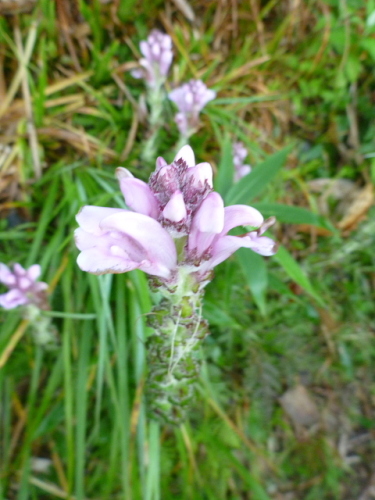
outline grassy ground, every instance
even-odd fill
[[[42,264],[44,280],[50,284],[53,322],[58,332],[58,347],[50,350],[37,346],[18,310],[0,311],[0,499],[15,499],[238,500],[369,500],[374,497],[374,349],[375,227],[372,187],[375,176],[374,106],[375,2],[354,0],[262,1],[108,1],[13,2],[33,9],[29,12],[9,12],[0,21],[0,263]],[[120,163],[145,180],[154,167],[140,162],[148,122],[143,113],[145,86],[129,74],[139,57],[138,45],[155,26],[173,37],[175,59],[168,86],[172,88],[191,78],[202,78],[219,96],[204,109],[201,130],[190,139],[198,161],[209,161],[223,178],[231,140],[241,139],[246,146],[257,182],[248,200],[279,220],[273,235],[282,245],[279,253],[264,265],[248,251],[217,267],[215,280],[207,287],[204,313],[212,331],[202,350],[203,367],[196,403],[183,427],[163,427],[149,419],[143,402],[145,318],[154,301],[142,272],[96,277],[81,272],[75,262],[77,252],[72,238],[76,214],[82,205],[123,206],[123,200],[113,173]],[[172,103],[166,102],[166,124],[159,137],[158,154],[172,160],[178,138]]]

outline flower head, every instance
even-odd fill
[[[247,149],[244,146],[242,142],[235,142],[233,145],[233,162],[235,170],[234,181],[236,182],[246,175],[252,171],[251,166],[243,163],[248,153]]]
[[[146,41],[140,41],[140,49],[143,56],[139,61],[141,69],[132,71],[132,75],[136,78],[144,78],[146,81],[148,86],[152,88],[160,86],[164,82],[169,70],[173,58],[172,45],[172,40],[170,36],[154,29],[149,35]]]
[[[155,171],[151,174],[148,184],[133,177],[129,171],[120,167],[116,172],[128,209],[85,206],[76,217],[80,226],[75,233],[77,247],[81,250],[77,261],[81,269],[95,274],[128,272],[133,269],[140,269],[169,283],[177,279],[180,267],[184,269],[184,273],[193,274],[197,282],[204,283],[213,268],[241,247],[249,248],[262,255],[273,255],[277,250],[273,240],[262,235],[275,220],[264,221],[260,211],[245,205],[237,205],[226,207],[220,195],[213,191],[211,166],[207,163],[196,164],[194,154],[190,146],[183,146],[170,165],[162,158],[157,158]],[[241,236],[228,235],[230,230],[239,226],[252,226],[253,230]],[[178,253],[175,240],[184,237],[182,251],[180,243]]]
[[[13,267],[13,272],[4,264],[0,262],[0,282],[9,288],[8,292],[0,295],[0,305],[6,309],[12,309],[21,305],[31,304],[43,309],[47,308],[46,290],[48,286],[45,282],[36,282],[41,273],[41,267],[37,264],[33,265],[27,270],[17,263]]]
[[[118,168],[116,172],[127,206],[134,211],[147,215],[157,220],[174,238],[188,235],[193,216],[208,193],[212,191],[212,168],[207,162],[195,164],[195,156],[190,146],[184,146],[169,165],[162,157],[157,158],[155,171],[150,177],[148,184],[133,177],[126,169]]]
[[[188,137],[196,131],[199,125],[199,113],[209,101],[213,100],[216,96],[216,92],[207,88],[205,84],[200,80],[191,80],[191,81],[175,89],[169,93],[169,99],[175,103],[179,111],[175,116],[175,121],[180,132],[184,137]]]

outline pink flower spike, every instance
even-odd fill
[[[13,272],[4,264],[0,263],[0,282],[4,284],[9,288],[8,292],[0,295],[0,306],[10,310],[21,305],[32,304],[42,309],[48,308],[47,298],[45,292],[48,287],[46,283],[36,281],[41,272],[40,266],[36,264],[26,270],[19,264],[14,264],[13,268]]]
[[[183,136],[191,136],[199,126],[199,114],[206,104],[216,97],[216,92],[207,88],[205,84],[200,80],[192,80],[175,89],[169,93],[169,99],[175,103],[179,111],[174,118],[180,132]]]
[[[142,70],[133,70],[132,74],[135,78],[144,77],[148,86],[151,88],[159,87],[165,80],[173,59],[172,40],[170,36],[157,30],[152,30],[146,41],[140,41],[140,48],[141,52],[144,57],[139,60],[139,64],[142,66]]]
[[[127,206],[134,211],[151,217],[157,219],[159,213],[159,209],[157,201],[154,195],[146,183],[133,177],[124,177],[122,170],[117,169],[116,174],[119,181],[120,187]]]

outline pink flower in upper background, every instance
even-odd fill
[[[165,80],[171,65],[173,59],[172,40],[170,36],[161,32],[158,30],[153,30],[148,37],[147,41],[140,41],[140,50],[144,57],[139,60],[139,62],[142,67],[141,69],[132,71],[132,76],[136,78],[144,78],[149,86],[153,88],[161,85]]]
[[[13,272],[4,264],[0,262],[0,282],[9,288],[8,292],[0,295],[0,305],[6,309],[12,309],[21,305],[32,304],[42,309],[48,308],[46,293],[48,286],[45,282],[36,282],[41,273],[41,267],[37,264],[33,265],[27,270],[17,263],[13,267]]]
[[[234,181],[236,182],[246,175],[251,172],[252,169],[251,166],[243,163],[248,154],[247,150],[242,142],[235,142],[233,145],[233,162],[235,170],[234,177]]]
[[[175,103],[179,110],[179,111],[175,116],[175,121],[179,130],[181,135],[187,138],[193,134],[198,129],[199,123],[199,113],[209,101],[213,100],[216,96],[216,92],[214,90],[208,89],[204,83],[200,80],[190,80],[189,82],[175,89],[169,93],[169,99]]]

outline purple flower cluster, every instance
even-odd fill
[[[148,184],[134,177],[124,168],[117,168],[117,177],[129,211],[125,209],[88,206],[83,207],[76,218],[80,227],[75,232],[76,244],[80,252],[77,262],[81,269],[94,274],[121,273],[137,269],[160,278],[167,284],[178,283],[179,272],[191,274],[199,284],[205,282],[212,269],[227,258],[240,247],[247,247],[262,255],[268,256],[276,253],[276,246],[273,240],[261,235],[269,225],[257,209],[244,205],[225,206],[220,195],[212,190],[212,167],[207,163],[196,164],[194,154],[190,146],[184,146],[170,165],[160,156],[156,162],[156,170],[150,177]],[[249,226],[257,228],[241,236],[232,236],[227,233],[236,226]]]
[[[165,81],[173,59],[172,40],[170,36],[157,30],[153,30],[146,40],[140,42],[140,50],[143,56],[139,61],[141,68],[133,70],[131,73],[134,78],[144,78],[149,90],[149,95],[148,99],[151,107],[151,121],[154,113],[159,119],[161,108],[160,90]],[[200,80],[190,80],[190,81],[175,89],[170,92],[168,97],[175,103],[179,111],[175,116],[175,122],[184,141],[197,131],[199,124],[199,115],[201,111],[208,102],[216,97],[216,92],[207,88],[205,84]]]
[[[173,57],[172,44],[172,40],[170,36],[157,30],[152,30],[146,41],[140,41],[140,49],[143,56],[145,56],[138,61],[142,68],[138,70],[133,70],[132,75],[136,78],[144,78],[146,81],[149,87],[154,88],[160,86],[165,80],[172,62]]]
[[[46,290],[48,286],[45,282],[36,282],[41,273],[41,267],[37,264],[33,265],[27,270],[17,263],[13,267],[13,272],[4,264],[0,263],[0,282],[9,288],[8,292],[0,295],[0,305],[6,309],[12,309],[18,306],[23,305],[32,304],[44,310],[47,306]]]
[[[175,89],[169,93],[169,99],[175,103],[179,111],[175,116],[175,121],[182,136],[188,137],[196,131],[199,125],[199,114],[206,104],[216,97],[216,92],[207,88],[205,84],[200,80],[190,80],[189,82]]]
[[[235,142],[233,145],[233,162],[235,170],[234,181],[236,182],[246,175],[251,172],[252,169],[250,165],[244,164],[244,161],[248,154],[247,150],[242,142]]]

